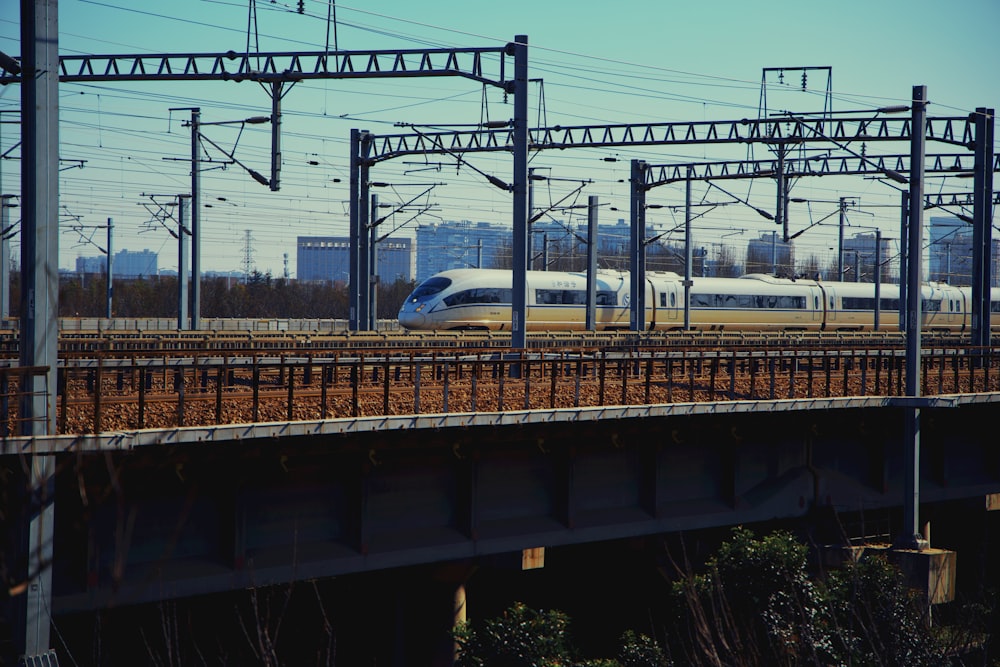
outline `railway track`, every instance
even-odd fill
[[[140,330],[88,331],[61,331],[59,338],[59,356],[85,354],[98,356],[195,354],[215,352],[235,354],[315,352],[357,350],[505,349],[511,346],[511,334],[500,332],[414,332],[384,331],[380,332],[262,331],[172,331]],[[552,332],[528,333],[525,340],[529,349],[579,349],[584,348],[618,350],[673,348],[708,349],[753,347],[762,349],[876,347],[889,348],[905,346],[905,335],[897,332],[761,332],[739,331],[643,332]],[[17,358],[20,342],[18,332],[0,330],[0,358]],[[966,336],[923,332],[922,338],[926,345],[962,345]]]

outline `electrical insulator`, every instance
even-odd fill
[[[804,70],[801,77],[801,87],[804,92],[807,88],[807,74]]]
[[[304,0],[298,0],[298,4],[297,11],[300,14],[304,14]]]

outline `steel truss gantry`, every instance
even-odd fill
[[[832,150],[830,155],[801,158],[783,156],[779,159],[645,165],[632,173],[632,227],[644,224],[641,209],[645,191],[660,184],[689,180],[838,175],[877,175],[914,173],[911,155],[862,156],[849,148],[852,143],[913,142],[913,119],[876,116],[855,116],[807,118],[792,114],[778,118],[534,128],[529,130],[527,152],[550,149],[762,143],[778,147],[780,154],[795,146],[820,146]],[[513,127],[490,127],[467,130],[376,135],[365,133],[362,141],[352,142],[352,160],[356,160],[366,177],[359,179],[359,194],[351,200],[352,207],[363,207],[367,197],[367,173],[378,162],[409,155],[446,154],[477,152],[513,152],[517,161],[517,144]],[[985,134],[983,115],[992,129],[993,111],[981,109],[969,116],[923,117],[924,139],[973,150],[976,154],[956,153],[923,156],[920,173],[972,173],[1000,171],[1000,157],[992,156],[992,142],[976,141]],[[522,260],[517,242],[527,230],[518,228],[518,215],[514,216],[514,298],[512,318],[523,323],[527,311],[519,301],[518,268]],[[631,260],[634,286],[643,284],[642,243],[642,230],[633,229]],[[633,330],[646,328],[641,319],[643,298],[631,299]],[[512,347],[523,346],[523,340],[512,335]],[[364,234],[351,237],[352,244],[363,242]],[[841,148],[847,155],[831,154]]]
[[[283,87],[305,80],[434,77],[460,77],[513,92],[513,84],[508,79],[513,48],[509,44],[497,47],[297,52],[144,54],[90,55],[64,56],[58,57],[59,83],[175,81],[254,81],[265,87],[271,99],[272,157],[270,189],[279,190],[281,98],[289,91]],[[192,194],[192,327],[196,329],[200,314],[199,201]],[[0,86],[22,82],[20,57],[0,60]],[[358,285],[367,296],[368,286],[352,281],[352,293]],[[192,174],[192,191],[198,190],[194,183],[197,174]],[[357,260],[352,250],[352,262]]]

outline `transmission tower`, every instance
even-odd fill
[[[244,276],[245,283],[249,283],[249,279],[254,266],[253,259],[254,250],[253,249],[253,239],[251,230],[245,230],[243,262]]]

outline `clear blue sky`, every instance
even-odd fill
[[[1000,53],[995,44],[1000,8],[998,0],[957,0],[949,5],[927,0],[846,0],[836,3],[642,0],[625,3],[510,0],[500,3],[443,0],[336,3],[336,27],[328,25],[329,0],[304,0],[300,15],[297,0],[257,0],[255,27],[246,0],[173,0],[169,3],[115,0],[59,0],[61,54],[208,53],[233,51],[317,51],[334,42],[341,49],[501,46],[521,33],[529,37],[530,76],[545,83],[531,87],[531,124],[564,125],[754,118],[759,114],[763,68],[830,66],[833,110],[866,109],[908,102],[913,85],[927,85],[931,116],[963,116],[978,107],[1000,108]],[[234,166],[203,173],[203,270],[241,270],[249,231],[254,267],[274,274],[295,273],[295,236],[347,233],[347,148],[351,128],[398,135],[397,122],[437,125],[510,119],[512,100],[463,78],[365,81],[305,81],[290,88],[283,99],[282,189],[274,194]],[[97,255],[106,218],[115,218],[115,248],[159,251],[161,269],[176,268],[176,241],[152,219],[145,194],[188,193],[190,141],[186,112],[169,112],[170,107],[200,106],[204,122],[230,121],[270,113],[269,95],[254,83],[63,84],[60,89],[61,197],[65,231],[60,238],[60,267],[72,267],[77,255]],[[445,158],[430,156],[428,169],[408,159],[381,163],[372,178],[397,185],[379,192],[384,203],[399,204],[437,183],[417,204],[428,210],[411,222],[412,213],[398,213],[389,223],[411,236],[413,224],[441,219],[510,223],[509,195],[489,185],[469,167],[459,170]],[[592,181],[568,203],[585,202],[588,194],[623,212],[602,211],[602,223],[628,214],[628,160],[638,157],[654,164],[747,157],[745,149],[674,149],[542,151],[531,163],[555,178]],[[793,232],[832,212],[839,197],[858,197],[862,206],[848,217],[856,232],[878,225],[887,236],[898,236],[898,194],[880,181],[857,178],[797,180],[792,195],[814,203],[793,205],[789,223]],[[745,206],[723,206],[708,213],[696,222],[695,239],[700,246],[732,241],[741,249],[750,238],[775,228]],[[270,132],[267,126],[248,128],[237,143],[234,127],[205,128],[206,136],[261,173],[269,171]],[[768,80],[768,107],[803,112],[822,110],[827,77],[815,70],[802,92],[797,72],[782,86]],[[20,55],[18,3],[7,0],[0,7],[0,51]],[[822,224],[796,240],[796,257],[829,256],[831,228]],[[759,207],[774,208],[773,181],[725,185]],[[511,166],[507,153],[467,156],[475,167],[509,181]],[[534,195],[538,207],[562,198],[577,185],[556,179]],[[19,160],[0,161],[0,185],[5,193],[19,193]],[[671,185],[650,192],[651,203],[681,204],[684,187]],[[649,223],[667,230],[684,215],[665,209],[650,212]],[[968,190],[971,182],[928,179],[925,192]],[[0,89],[0,111],[19,109],[19,87]],[[18,141],[17,125],[0,125],[0,154]],[[718,202],[720,194],[698,186],[695,199]],[[955,150],[930,145],[928,153]],[[602,161],[617,154],[619,163]]]

